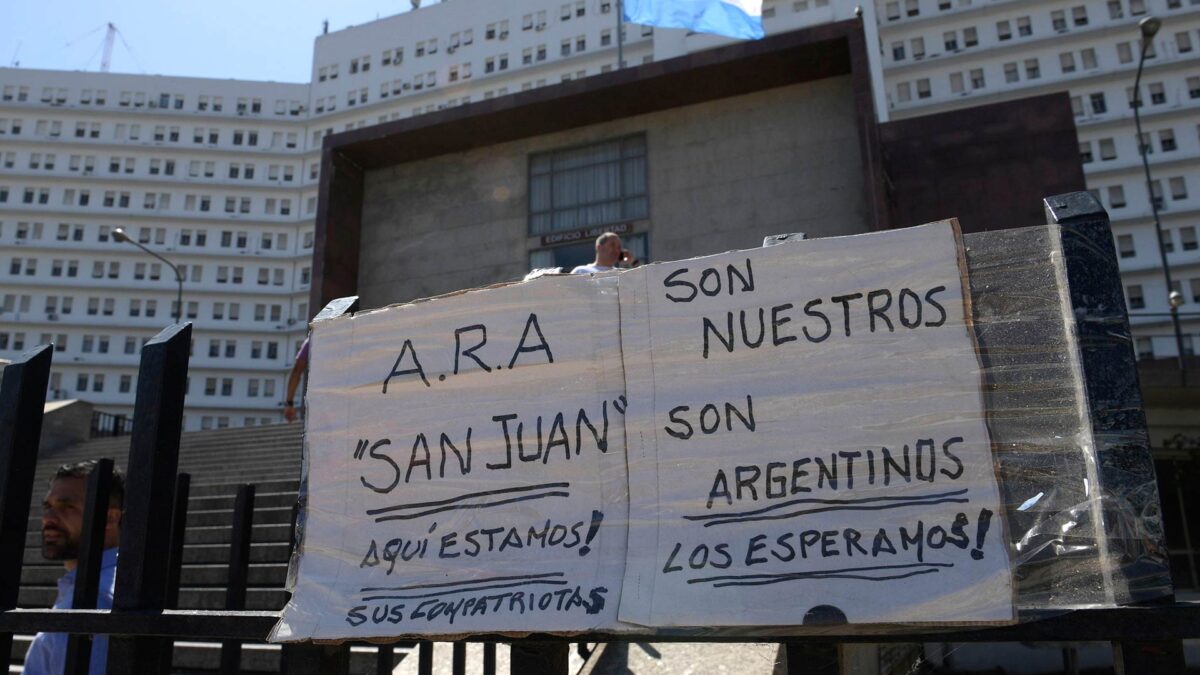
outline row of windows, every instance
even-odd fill
[[[1176,242],[1178,238],[1179,248],[1184,251],[1198,251],[1197,231],[1195,226],[1185,226],[1178,228],[1178,237],[1174,229],[1167,227],[1162,228],[1162,248],[1167,253],[1172,253],[1176,251]],[[1131,258],[1136,257],[1137,251],[1133,234],[1121,234],[1116,236],[1116,247],[1120,258]],[[1200,284],[1200,278],[1194,282]],[[1200,288],[1200,286],[1194,286],[1194,289]],[[1157,247],[1154,252],[1157,256]]]
[[[440,102],[433,102],[411,108],[410,116],[417,116],[461,105],[469,104],[473,99],[469,94],[461,97],[453,97]],[[391,120],[401,119],[404,115],[404,111],[393,111],[387,114],[383,114],[374,119],[366,118],[348,121],[343,126],[344,131],[359,129],[376,123],[381,124]],[[521,82],[520,91],[525,91],[546,86],[550,82],[546,77]],[[564,82],[587,77],[589,72],[584,68],[576,71],[561,73],[557,82]],[[323,128],[312,131],[312,146],[319,146],[323,137],[334,133],[334,127]],[[389,98],[383,94],[390,86],[394,96],[402,91],[403,81],[397,80],[390,83],[381,83],[381,98]],[[483,100],[510,94],[508,86],[484,91]],[[318,100],[318,107],[335,103],[336,96]],[[601,65],[598,70],[601,74],[609,72],[615,67],[615,63]],[[315,180],[317,176],[317,164],[311,166],[311,178]],[[648,55],[643,57],[644,64],[650,62],[653,57]]]
[[[1176,339],[1173,333],[1169,335],[1147,336],[1140,336],[1135,338],[1136,355],[1139,360],[1147,360],[1156,358],[1155,342],[1166,348],[1164,353],[1174,353],[1176,349]],[[1185,356],[1193,356],[1196,352],[1195,346],[1198,340],[1196,335],[1190,334],[1183,334],[1180,339],[1182,343],[1182,351]]]
[[[122,278],[120,261],[93,260],[90,278],[118,280]],[[132,274],[128,280],[147,280],[155,281],[173,276],[163,277],[163,266],[159,263],[149,263],[137,262],[132,267]],[[11,257],[8,269],[10,276],[37,276],[39,258]],[[287,269],[283,268],[258,267],[256,277],[257,285],[285,286]],[[219,284],[242,284],[245,278],[245,268],[241,266],[222,266],[215,266],[215,281]],[[51,277],[78,277],[78,261],[53,259],[49,270]],[[204,265],[190,265],[190,278],[187,265],[179,265],[180,273],[185,281],[202,282]],[[300,269],[299,284],[306,287],[311,281],[311,268],[307,266]],[[132,310],[130,316],[138,316]],[[139,301],[133,300],[135,306]]]
[[[182,175],[182,166],[186,165],[188,176],[194,178],[214,178],[218,175],[217,168],[221,167],[223,175],[230,179],[253,180],[257,177],[272,182],[294,182],[298,167],[288,164],[276,164],[258,165],[252,162],[220,162],[200,160],[184,160],[157,158],[147,158],[108,156],[107,173],[132,175],[137,174],[141,164],[145,175],[156,176],[176,176],[178,166]],[[84,176],[96,173],[97,157],[93,155],[69,155],[65,166],[59,164],[57,153],[30,152],[25,157],[25,166],[30,170],[53,171],[57,168],[64,168],[70,172],[81,172]],[[4,168],[12,169],[17,166],[18,157],[26,153],[5,152],[0,158]],[[318,164],[312,163],[312,170],[319,171]],[[258,170],[261,165],[266,167],[265,172]]]
[[[118,107],[142,108],[168,110],[183,110],[186,106],[186,96],[178,93],[160,93],[156,95],[141,91],[120,90],[115,101]],[[238,115],[263,114],[264,102],[261,97],[227,97],[235,104],[231,112]],[[109,104],[109,92],[105,89],[84,88],[80,90],[77,101],[78,105],[105,106]],[[0,92],[0,102],[27,102],[31,100],[31,87],[23,85],[4,85]],[[40,102],[52,105],[64,105],[68,103],[69,91],[66,87],[41,87]],[[195,110],[199,112],[224,112],[226,96],[198,95]],[[277,99],[272,103],[275,116],[298,115],[304,110],[301,101],[293,99]]]
[[[1189,293],[1184,292],[1183,280],[1172,280],[1172,290],[1180,293],[1184,304],[1195,303],[1200,303],[1200,278],[1193,278],[1187,281]],[[1141,310],[1147,308],[1144,289],[1141,284],[1129,284],[1125,286],[1128,306],[1129,310]],[[1164,306],[1167,298],[1162,298]]]
[[[1094,141],[1084,141],[1079,144],[1081,163],[1088,164],[1095,162],[1098,156],[1099,161],[1111,161],[1117,159],[1119,155],[1117,145],[1112,137],[1098,139]],[[1155,151],[1155,138],[1157,138],[1159,150],[1164,153],[1176,152],[1179,148],[1174,128],[1168,128],[1142,132],[1140,151],[1152,155]],[[1200,139],[1200,126],[1197,126],[1197,134]]]
[[[1108,206],[1113,209],[1120,209],[1127,206],[1125,186],[1119,184],[1107,186],[1102,190],[1098,188],[1091,190],[1098,201],[1102,201],[1102,194],[1106,197]],[[1184,176],[1177,176],[1166,179],[1167,191],[1172,201],[1182,201],[1188,199],[1188,190],[1187,181]],[[1162,179],[1153,179],[1150,184],[1155,206],[1160,211],[1169,209],[1169,203],[1164,196]]]
[[[1054,31],[1067,32],[1072,26],[1076,27],[1088,25],[1088,14],[1086,5],[1077,5],[1068,9],[1056,10],[1049,13]],[[885,19],[890,22],[898,21],[903,18],[913,18],[921,15],[921,0],[891,0],[885,4]],[[1139,16],[1147,13],[1147,0],[1108,0],[1106,7],[1109,18],[1115,20],[1124,18],[1127,10],[1130,16]],[[935,0],[938,11],[947,11],[953,8],[952,0]],[[1181,9],[1184,5],[1184,0],[1166,0],[1167,10]],[[958,7],[969,7],[973,4],[972,0],[957,0]],[[1200,0],[1187,0],[1191,6],[1200,5]]]
[[[458,50],[474,44],[475,38],[474,28],[451,33],[445,43],[447,54],[453,54]],[[486,24],[482,33],[484,41],[506,40],[509,35],[509,20],[502,20]],[[588,9],[586,0],[577,0],[572,3],[563,4],[558,15],[562,22],[585,17]],[[521,22],[522,30],[539,32],[547,27],[547,10],[523,14]],[[417,59],[437,54],[439,49],[439,39],[435,37],[415,42],[412,52]],[[405,48],[401,46],[382,51],[379,62],[383,66],[397,67],[404,63]],[[346,72],[351,75],[370,72],[372,64],[372,54],[350,58]],[[317,82],[323,82],[339,78],[340,64],[334,63],[317,68]],[[601,14],[610,14],[613,9],[612,0],[600,0],[595,6]],[[435,86],[434,82],[426,86]],[[611,31],[608,38],[611,42]]]
[[[1022,81],[1022,70],[1025,80],[1035,80],[1041,78],[1041,65],[1039,59],[1032,58],[1017,62],[1012,62],[948,73],[947,78],[948,94],[960,94],[987,88],[987,71],[999,67],[1002,71],[1006,85]],[[1145,83],[1143,97],[1153,106],[1175,104],[1190,100],[1200,99],[1200,76],[1189,76],[1175,88],[1167,81]],[[1100,91],[1071,97],[1071,103],[1076,117],[1105,115],[1110,111],[1106,92]],[[907,103],[915,99],[931,99],[934,94],[934,82],[929,78],[919,78],[912,81],[897,82],[895,86],[896,103]],[[1126,97],[1131,110],[1135,104],[1135,92],[1133,87],[1126,87]],[[1092,50],[1083,50],[1082,54]]]
[[[293,201],[289,198],[267,197],[263,198],[224,196],[223,211],[227,214],[246,214],[257,213],[270,216],[292,216]],[[134,209],[135,198],[133,192],[121,190],[107,190],[102,193],[99,205],[105,208]],[[183,212],[212,212],[221,198],[208,195],[185,194]],[[141,205],[144,210],[166,211],[171,209],[172,193],[141,192]],[[83,207],[94,206],[91,201],[91,189],[64,188],[61,192],[61,205]],[[20,204],[33,205],[50,205],[52,188],[23,187]],[[305,200],[305,215],[316,213],[317,195],[313,195]],[[10,200],[10,188],[0,184],[0,205]]]
[[[241,321],[242,302],[206,301],[204,305],[213,321]],[[277,325],[284,321],[282,303],[246,303],[248,309],[252,309],[252,315],[245,317],[256,322],[269,322]],[[57,320],[63,316],[70,316],[74,308],[74,296],[47,295],[44,299],[43,309],[48,320]],[[9,314],[30,312],[34,302],[33,296],[26,294],[18,295],[9,293],[0,298],[0,311]],[[129,317],[156,317],[159,309],[158,300],[135,298],[128,301],[127,307]],[[101,298],[93,297],[87,299],[86,310],[87,315],[115,315],[116,300],[112,298]],[[198,301],[186,301],[185,306],[185,319],[198,319],[201,305]],[[303,318],[307,318],[307,303],[299,303],[297,315]],[[171,300],[170,305],[168,314],[174,316],[175,301]],[[291,325],[296,319],[288,316],[287,321]]]
[[[74,392],[104,393],[107,385],[111,380],[111,374],[82,372],[75,375]],[[246,378],[244,382],[244,395],[251,398],[272,398],[276,397],[277,380],[273,378]],[[230,397],[234,395],[234,383],[237,378],[227,377],[208,377],[204,379],[203,395],[210,397]],[[131,393],[136,376],[131,374],[118,374],[116,393]],[[62,388],[61,374],[52,372],[48,388],[59,392]],[[186,395],[192,395],[190,378],[187,378]],[[7,339],[7,334],[0,331],[0,344]],[[23,341],[23,334],[17,334]]]
[[[407,92],[416,92],[435,87],[438,83],[438,71],[429,71],[414,74],[410,80],[398,79],[380,83],[378,93],[379,100],[400,96]],[[471,60],[446,66],[445,78],[448,83],[462,82],[470,79],[475,71]],[[565,57],[586,51],[588,42],[585,34],[560,41],[559,55]],[[505,53],[483,58],[483,74],[489,74],[507,71],[510,65],[509,54]],[[521,65],[529,65],[548,59],[549,48],[547,43],[523,49],[521,57]],[[368,104],[372,98],[368,87],[360,87],[346,91],[345,102],[347,107]],[[338,107],[338,96],[331,95],[318,98],[314,104],[314,111],[318,114],[336,111]],[[613,29],[603,29],[599,35],[599,46],[604,47],[612,45]],[[649,26],[642,29],[649,30]]]
[[[182,126],[174,125],[156,125],[132,123],[75,122],[73,137],[82,139],[126,141],[151,141],[157,143],[180,143],[185,133]],[[259,147],[266,150],[297,149],[299,133],[248,128],[223,129],[208,127],[192,127],[191,140],[194,145],[216,146],[221,144],[223,136],[232,146]],[[36,119],[33,134],[45,138],[61,138],[64,134],[64,122],[60,120]],[[22,135],[26,128],[24,118],[0,118],[0,135]],[[107,125],[111,127],[110,133],[105,137],[104,130]]]
[[[208,243],[208,229],[181,228],[177,231],[171,231],[168,238],[168,228],[142,226],[126,228],[127,236],[136,236],[138,243],[164,246],[170,241],[171,245],[181,247],[205,247]],[[49,240],[48,231],[43,222],[18,221],[10,230],[15,242]],[[286,250],[289,242],[289,232],[257,232],[254,237],[256,251]],[[247,251],[252,235],[247,231],[219,230],[214,242],[222,248],[235,248]],[[84,241],[85,232],[88,228],[82,224],[59,223],[53,235],[56,241]],[[95,242],[106,243],[112,241],[111,232],[112,226],[102,225],[96,227]],[[307,230],[301,234],[301,247],[306,250],[313,248],[313,230]],[[5,238],[5,222],[0,220],[0,242]]]
[[[1034,36],[1035,26],[1031,16],[1020,16],[995,22],[995,39],[998,44],[1014,39]],[[947,54],[979,46],[980,38],[978,28],[974,25],[942,32],[940,44]],[[903,62],[910,58],[917,60],[925,59],[927,47],[927,35],[891,42],[891,57],[893,62]],[[1080,5],[1067,10],[1056,10],[1050,13],[1051,27],[1057,32],[1067,32],[1072,27],[1088,26],[1087,6]],[[1180,30],[1169,37],[1177,54],[1186,54],[1193,51],[1195,41],[1191,33]],[[1117,44],[1119,63],[1129,63],[1134,62],[1141,47],[1139,41],[1128,41]],[[1124,9],[1121,2],[1109,2],[1110,18],[1115,21],[1124,18]],[[1158,56],[1152,41],[1147,47],[1147,60]],[[1064,55],[1063,73],[1074,72],[1074,65],[1066,62],[1069,57]],[[1133,14],[1140,15],[1146,12],[1144,4],[1135,3]],[[1095,68],[1095,52],[1090,57]],[[1194,0],[1193,4],[1200,4],[1200,0]]]

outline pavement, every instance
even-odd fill
[[[735,643],[721,644],[677,643],[613,643],[604,647],[602,652],[581,675],[707,675],[711,674],[770,675],[774,674],[779,650],[779,644]],[[434,674],[451,673],[452,647],[450,643],[434,643]],[[479,672],[482,662],[482,644],[467,643],[467,672]],[[402,660],[393,671],[393,675],[417,675],[417,658],[414,654]],[[501,643],[497,648],[497,673],[509,673],[509,649]],[[572,647],[569,673],[579,673],[585,662]]]

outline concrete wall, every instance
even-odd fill
[[[670,260],[760,245],[763,235],[802,231],[814,237],[865,232],[869,221],[850,77],[836,77],[614,121],[368,172],[366,176],[359,279],[363,307],[373,307],[521,277],[527,271],[529,251],[542,247],[538,238],[527,235],[527,178],[528,154],[644,132],[648,147],[650,219],[633,223],[635,233],[648,233],[651,259]]]

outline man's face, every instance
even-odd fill
[[[602,243],[597,250],[597,261],[603,265],[612,266],[616,264],[620,257],[622,249],[622,242],[618,237],[614,237]]]
[[[63,477],[54,480],[43,502],[42,523],[42,552],[45,559],[57,561],[77,559],[79,555],[87,482],[85,478]]]

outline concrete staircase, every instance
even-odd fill
[[[291,513],[298,491],[302,452],[302,424],[285,424],[187,433],[180,438],[179,471],[192,474],[179,603],[179,609],[222,609],[225,598],[234,501],[238,487],[246,482],[257,485],[246,606],[254,610],[280,610],[286,601],[285,584]],[[57,591],[56,582],[63,572],[61,566],[41,558],[40,504],[53,471],[61,464],[102,457],[113,458],[121,469],[126,469],[130,437],[96,439],[40,456],[26,541],[19,602],[21,607],[51,607]],[[219,664],[220,643],[181,640],[175,644],[174,670],[185,673],[214,672]],[[280,650],[275,645],[245,644],[242,650],[242,672],[279,672]],[[351,672],[375,673],[376,648],[357,647],[352,650]],[[10,662],[17,673],[31,636],[16,636]],[[397,648],[396,659],[402,659],[406,652]]]

